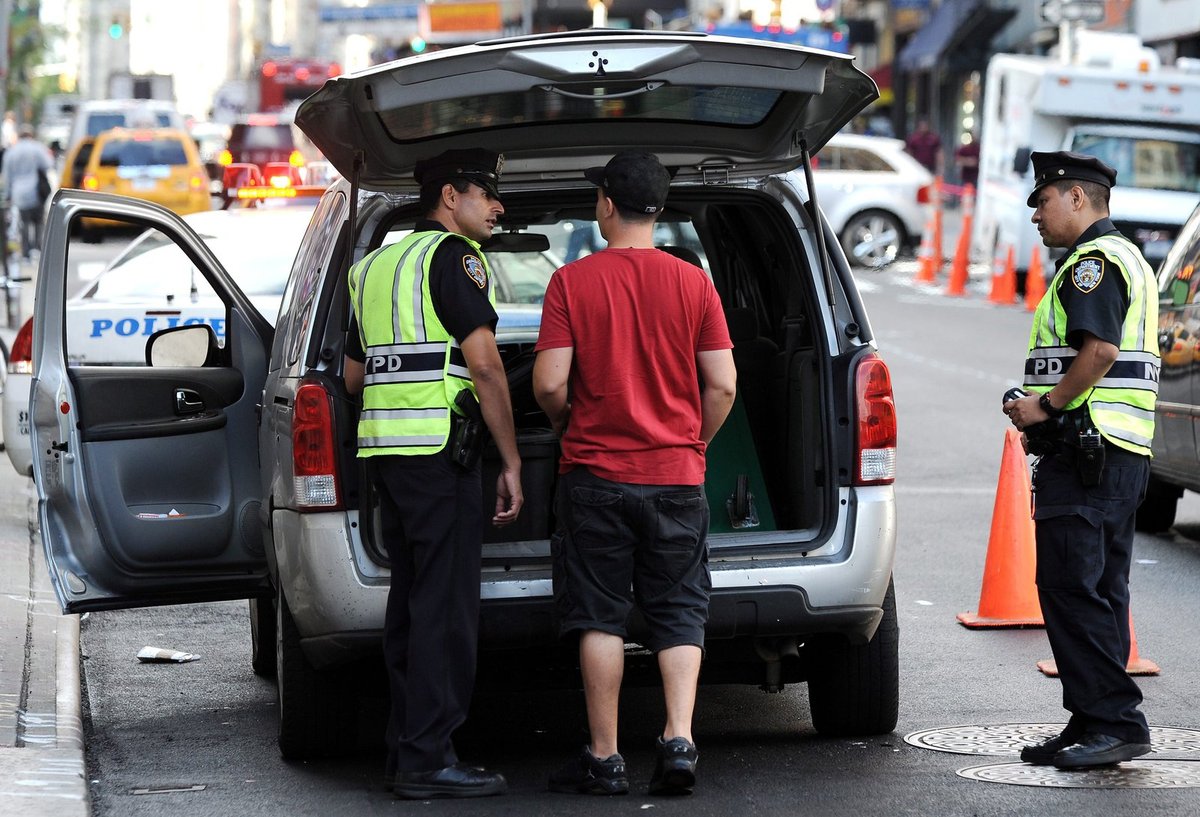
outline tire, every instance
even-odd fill
[[[314,669],[302,651],[299,634],[283,594],[280,590],[276,596],[276,670],[279,717],[278,745],[284,760],[300,760],[344,755],[354,748],[356,722],[352,713],[347,713],[346,700],[338,678],[334,674]]]
[[[274,678],[276,674],[276,613],[272,600],[264,598],[251,598],[249,602],[249,607],[252,649],[251,664],[255,674],[265,678]]]
[[[883,605],[883,617],[873,638],[864,646],[851,645],[842,637],[821,638],[806,648],[808,654],[810,711],[814,728],[825,737],[841,737],[885,734],[892,732],[897,725],[899,696],[898,624],[893,583],[889,582]]]
[[[900,221],[893,215],[881,210],[868,210],[853,216],[842,231],[840,240],[846,256],[852,266],[880,269],[892,263],[898,255],[905,241],[906,233]]]
[[[1152,477],[1149,480],[1145,497],[1136,513],[1135,524],[1136,531],[1150,533],[1164,533],[1175,523],[1178,501],[1182,494],[1182,489]]]

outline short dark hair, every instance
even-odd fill
[[[459,193],[465,193],[473,183],[462,178],[453,178],[422,185],[420,193],[419,204],[424,215],[429,216],[437,209],[441,202],[441,195],[444,185],[449,184]]]
[[[1081,188],[1092,207],[1098,210],[1108,211],[1110,199],[1110,188],[1097,182],[1074,179],[1062,179],[1049,183],[1063,195],[1076,185]]]

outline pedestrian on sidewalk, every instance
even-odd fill
[[[19,230],[21,241],[21,253],[25,261],[31,260],[33,251],[40,250],[43,215],[45,207],[44,187],[38,183],[53,166],[53,159],[48,149],[34,139],[34,130],[31,124],[22,124],[19,129],[19,137],[16,143],[5,150],[0,168],[7,199],[17,208],[19,215]]]
[[[558,528],[551,542],[555,601],[562,636],[577,639],[591,743],[548,779],[551,791],[605,795],[628,793],[629,783],[617,742],[618,708],[629,614],[636,602],[647,624],[646,647],[656,654],[663,681],[667,720],[657,741],[657,760],[648,791],[655,795],[689,794],[694,786],[698,755],[691,730],[711,585],[707,547],[709,512],[704,490],[705,450],[732,407],[736,382],[731,343],[719,297],[709,277],[699,268],[655,248],[652,234],[669,192],[670,175],[654,155],[626,151],[584,174],[597,188],[595,215],[607,247],[556,271],[546,292],[534,371],[534,394],[561,437],[562,457],[555,505]]]
[[[1131,645],[1128,584],[1136,511],[1144,496],[1148,480],[1159,368],[1157,287],[1153,271],[1136,248],[1110,221],[1108,201],[1117,171],[1095,157],[1070,152],[1032,153],[1036,185],[1027,202],[1045,245],[1067,249],[1035,313],[1023,383],[1031,395],[1003,403],[1003,410],[1025,438],[1028,452],[1039,456],[1034,466],[1036,581],[1046,629],[1063,686],[1063,702],[1071,717],[1062,734],[1023,749],[1020,758],[1030,764],[1072,768],[1112,765],[1150,752],[1150,738],[1140,689],[1126,671]]]

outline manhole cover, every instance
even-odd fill
[[[1131,788],[1181,788],[1200,787],[1200,761],[1140,760],[1119,765],[1082,770],[1065,771],[1049,766],[1035,766],[1023,763],[1002,763],[965,768],[957,771],[958,776],[972,780],[1013,785],[1044,787],[1110,789]]]
[[[1060,733],[1066,724],[997,724],[993,725],[968,725],[938,728],[909,733],[903,740],[912,746],[949,753],[975,755],[1017,755],[1022,747],[1043,741]],[[1152,756],[1159,756],[1200,753],[1200,730],[1183,728],[1150,726]]]

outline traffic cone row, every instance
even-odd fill
[[[978,611],[958,613],[957,620],[967,628],[1020,628],[1045,626],[1036,589],[1036,546],[1034,525],[1031,513],[1031,484],[1018,432],[1009,427],[1006,431]],[[1130,613],[1131,648],[1126,671],[1132,675],[1157,675],[1161,671],[1157,664],[1140,656]],[[1038,670],[1050,677],[1057,676],[1057,664],[1052,660],[1037,661]]]

